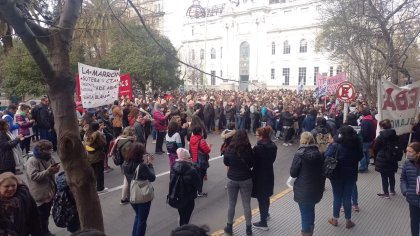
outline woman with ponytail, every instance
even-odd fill
[[[258,229],[268,230],[267,219],[269,216],[269,212],[270,198],[273,194],[274,186],[274,175],[273,164],[276,158],[277,152],[277,146],[270,138],[273,131],[269,126],[257,128],[256,133],[257,144],[253,149],[255,157],[255,161],[254,166],[252,170],[253,186],[252,197],[257,198],[259,206],[260,214],[260,222],[254,223],[253,226]]]

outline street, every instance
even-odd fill
[[[208,143],[213,144],[213,148],[210,154],[211,159],[210,166],[208,170],[208,180],[204,182],[204,192],[208,192],[208,197],[204,198],[197,198],[195,202],[195,208],[190,223],[198,225],[207,224],[210,228],[210,232],[214,232],[223,228],[226,225],[228,200],[225,188],[226,178],[226,170],[219,152],[222,141],[219,135],[215,133],[209,135],[207,139]],[[122,235],[131,235],[134,218],[134,212],[129,204],[120,206],[121,190],[120,186],[123,180],[122,174],[119,168],[114,166],[111,159],[109,162],[115,170],[105,174],[105,186],[109,188],[108,192],[100,195],[102,209],[104,220],[106,234],[111,236]],[[153,184],[155,188],[155,197],[152,203],[147,228],[146,235],[155,236],[165,236],[170,234],[171,230],[178,226],[178,211],[166,204],[166,196],[168,191],[169,181],[169,167],[167,155],[165,155],[155,156],[154,166],[157,179]],[[275,175],[275,194],[282,191],[287,188],[285,183],[289,175],[289,170],[297,144],[287,147],[281,145],[282,142],[277,141],[278,153],[274,167]],[[55,227],[52,219],[50,219],[50,230],[58,236],[70,234],[64,229]],[[239,198],[236,208],[235,219],[243,215],[242,206]],[[154,153],[155,144],[152,144],[151,138],[148,139],[147,149],[150,153]],[[249,135],[251,144],[255,145],[256,141],[255,136]],[[252,208],[258,208],[256,199],[252,199]]]

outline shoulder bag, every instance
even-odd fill
[[[154,190],[153,186],[150,182],[149,180],[140,180],[138,179],[139,169],[142,164],[139,164],[136,169],[134,175],[134,177],[131,182],[130,187],[130,203],[133,204],[139,204],[149,202],[153,200],[154,196]]]
[[[325,159],[323,166],[323,172],[324,176],[330,179],[331,179],[337,166],[338,162],[337,158],[339,146],[337,143],[335,153],[333,157],[330,156]]]

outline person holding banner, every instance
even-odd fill
[[[404,164],[403,169],[401,173],[400,184],[402,194],[406,197],[406,200],[409,204],[410,217],[411,231],[411,236],[419,236],[420,214],[420,176],[418,176],[420,172],[420,142],[414,142],[409,144],[406,150],[407,158]]]

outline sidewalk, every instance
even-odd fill
[[[356,225],[353,229],[345,229],[344,213],[340,212],[339,226],[335,227],[326,222],[332,215],[332,193],[330,181],[327,179],[326,188],[323,198],[316,206],[315,227],[314,235],[331,236],[335,235],[346,236],[373,236],[377,235],[386,236],[393,236],[410,235],[410,229],[408,204],[400,193],[400,173],[396,173],[396,189],[397,195],[388,199],[380,199],[376,194],[382,191],[380,174],[374,170],[374,167],[370,167],[370,172],[363,174],[359,174],[359,178],[357,183],[358,187],[360,212],[352,212],[352,219]],[[301,222],[299,209],[297,203],[293,199],[293,191],[285,191],[280,194],[273,197],[270,212],[271,218],[268,223],[269,227],[269,231],[263,231],[253,228],[253,235],[260,236],[282,236],[301,235]],[[234,236],[245,235],[245,225],[244,218],[241,217],[235,221],[234,228]],[[259,221],[259,213],[256,208],[253,212],[253,222]],[[212,234],[214,236],[223,235],[223,229]],[[237,209],[239,213],[243,209]]]

